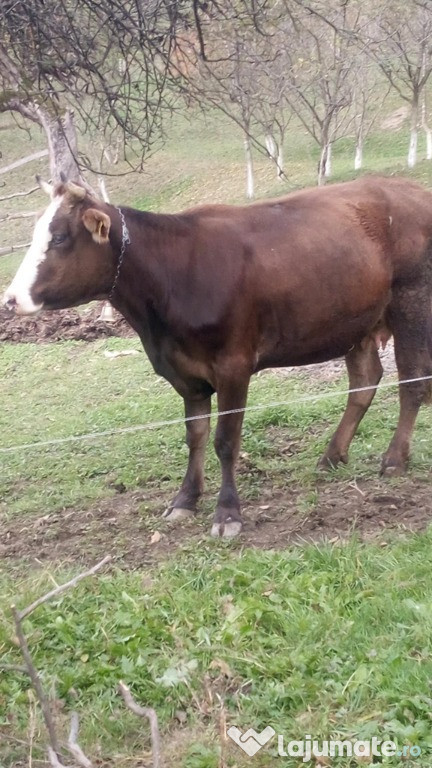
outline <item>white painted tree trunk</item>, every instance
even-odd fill
[[[428,126],[426,129],[425,127],[426,137],[426,157],[428,160],[432,160],[432,131]]]
[[[267,134],[265,138],[266,149],[267,149],[270,159],[275,163],[276,169],[276,175],[278,180],[283,181],[284,172],[283,171],[284,158],[283,157],[283,136],[280,141],[279,145],[271,134]]]
[[[318,167],[318,177],[317,182],[318,186],[324,185],[325,181],[325,169],[327,154],[327,145],[324,145],[321,149],[320,157]]]
[[[422,125],[426,135],[426,160],[432,160],[432,131],[428,123],[426,101],[426,95],[424,94],[423,96],[421,113],[422,117]]]
[[[245,136],[244,140],[244,144],[246,161],[246,197],[251,200],[254,196],[254,176],[252,156],[251,145],[249,137]]]
[[[284,165],[283,148],[283,144],[282,139],[279,145],[277,159],[277,175],[278,181],[283,182],[284,174]]]
[[[417,127],[411,128],[410,139],[407,164],[409,168],[413,168],[416,164],[417,158],[417,144],[418,134]]]
[[[265,138],[265,143],[270,159],[274,161],[276,160],[277,150],[276,142],[271,134],[267,134]]]
[[[325,177],[327,178],[331,177],[332,173],[332,145],[330,142],[327,146],[325,160]]]
[[[359,138],[357,141],[355,153],[354,166],[355,170],[358,170],[362,168],[363,160],[363,144],[361,139]]]
[[[413,101],[411,107],[411,120],[410,139],[407,162],[409,168],[413,168],[416,164],[417,160],[417,152],[418,130],[418,97],[414,96]]]

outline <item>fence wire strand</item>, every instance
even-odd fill
[[[155,421],[133,426],[123,427],[61,438],[57,438],[12,446],[5,448],[0,448],[0,454],[14,453],[19,451],[35,449],[84,441],[96,440],[101,438],[134,433],[142,431],[183,424],[187,422],[205,418],[216,418],[237,413],[243,413],[282,407],[301,405],[307,402],[314,402],[335,397],[373,390],[386,389],[428,380],[432,380],[431,375],[396,381],[386,382],[386,383],[336,391],[304,396],[293,400],[264,403],[239,408],[187,417],[180,417],[175,419]]]

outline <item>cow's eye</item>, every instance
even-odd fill
[[[58,245],[63,243],[67,238],[67,234],[65,233],[54,233],[51,238],[51,245]]]

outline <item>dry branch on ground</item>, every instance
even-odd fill
[[[25,663],[25,669],[29,676],[42,712],[49,739],[48,754],[50,763],[53,768],[67,768],[62,761],[60,744],[49,700],[43,688],[40,676],[34,664],[23,627],[23,621],[42,604],[72,588],[83,579],[96,573],[111,560],[111,556],[106,556],[97,564],[83,573],[79,574],[66,583],[55,588],[39,598],[19,612],[15,604],[11,606],[15,627],[16,634],[21,652]],[[71,726],[68,743],[68,749],[73,755],[78,765],[84,768],[92,768],[92,763],[84,754],[77,743],[78,727],[78,717],[76,713],[72,713]]]

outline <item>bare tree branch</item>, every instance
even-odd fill
[[[90,569],[78,575],[66,583],[57,587],[36,600],[32,604],[20,611],[12,604],[11,609],[14,620],[16,633],[28,674],[30,678],[42,711],[50,742],[48,752],[51,765],[55,768],[63,768],[60,759],[61,753],[54,720],[48,699],[43,688],[40,677],[33,662],[26,637],[23,630],[22,621],[38,607],[52,598],[61,594],[78,583],[84,578],[97,572],[100,568],[111,560],[111,556],[106,556],[104,559]],[[80,757],[86,759],[76,742],[76,738],[78,726],[77,716],[72,718],[69,744],[70,750],[75,750],[74,755],[77,760],[78,750]],[[91,768],[91,762],[79,763],[86,768]]]
[[[0,222],[12,220],[22,219],[35,217],[37,215],[37,211],[32,211],[28,212],[19,212],[4,214],[0,214]]]
[[[0,248],[0,256],[5,256],[10,254],[24,249],[29,247],[31,243],[23,243],[21,244],[13,245]]]
[[[20,665],[11,664],[5,663],[0,663],[0,670],[2,670],[21,673],[26,674],[28,674],[28,670],[27,667]]]
[[[28,163],[42,158],[48,156],[48,150],[44,149],[27,156],[8,165],[0,169],[0,175],[7,173],[23,165]]]
[[[61,594],[72,587],[74,587],[83,579],[95,574],[98,571],[113,558],[108,554],[106,557],[94,566],[85,572],[79,574],[66,583],[59,586],[49,592],[36,600],[30,605],[24,609],[19,614],[20,622],[37,608],[37,607],[51,599]]]
[[[51,746],[48,746],[47,749],[49,759],[51,767],[54,768],[73,768],[71,767],[66,765],[60,761],[56,753]]]
[[[60,755],[60,749],[54,722],[48,700],[43,689],[40,677],[34,665],[30,652],[27,641],[22,628],[22,616],[14,604],[11,608],[14,620],[16,633],[23,658],[34,689],[41,707],[45,723],[49,736],[51,747],[54,753]]]
[[[37,184],[37,186],[30,189],[26,191],[13,193],[5,196],[1,196],[0,198],[0,202],[2,202],[20,197],[25,197],[30,195],[34,193],[35,192],[40,190],[40,188]]]
[[[36,724],[36,718],[35,705],[36,703],[34,693],[32,689],[30,689],[27,691],[29,702],[29,753],[28,768],[32,768],[33,762],[33,744],[35,732]]]
[[[75,759],[79,766],[83,768],[93,768],[93,764],[86,756],[78,744],[77,739],[79,727],[79,720],[77,712],[72,712],[71,719],[70,731],[67,745],[68,749]]]
[[[130,690],[124,682],[120,681],[118,688],[121,695],[128,709],[138,716],[147,718],[149,721],[150,727],[153,761],[153,768],[162,768],[162,765],[160,755],[160,738],[157,714],[153,708],[145,707],[140,706],[134,699]]]

